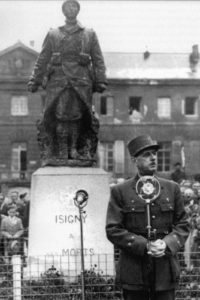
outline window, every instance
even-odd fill
[[[114,166],[114,144],[112,143],[100,143],[99,146],[99,153],[100,167],[101,167],[107,171],[109,172],[113,172]]]
[[[124,168],[125,152],[124,154],[125,149],[124,145],[124,141],[120,140],[116,140],[114,144],[114,156],[115,172],[117,174],[123,174],[124,172]]]
[[[187,116],[196,116],[197,114],[197,97],[187,97],[186,97],[184,102],[183,100],[183,114],[185,114]]]
[[[166,98],[162,97],[164,98],[158,98],[157,101],[157,107],[158,117],[161,118],[170,118],[171,116],[171,100],[170,98]]]
[[[140,112],[141,108],[141,97],[131,97],[133,96],[129,97],[129,112],[130,116],[134,111]]]
[[[122,175],[124,173],[124,169],[125,153],[124,141],[118,140],[113,143],[112,142],[104,143],[99,143],[98,151],[99,153],[99,166],[109,172],[114,172],[114,173]]]
[[[113,116],[113,109],[114,111],[113,102],[113,97],[111,96],[101,96],[100,101],[100,114],[102,115]]]
[[[160,148],[158,152],[158,171],[161,172],[170,171],[171,159],[171,154],[170,156],[171,150],[171,143],[169,142],[160,142],[159,144]]]
[[[100,108],[100,114],[102,115],[106,115],[107,113],[107,97],[103,96],[101,97]]]
[[[11,169],[13,178],[19,178],[24,179],[25,177],[25,172],[27,169],[27,147],[25,143],[14,143],[12,146],[12,152],[11,165]]]
[[[11,99],[11,115],[16,116],[23,116],[28,115],[28,98],[25,96],[13,96]]]

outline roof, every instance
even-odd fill
[[[12,45],[9,47],[1,51],[0,52],[0,57],[4,55],[17,49],[21,48],[30,53],[36,56],[38,56],[38,52],[29,47],[24,44],[19,40],[13,45]]]
[[[145,58],[143,53],[130,53],[108,52],[104,52],[104,57],[107,70],[107,75],[108,79],[131,80],[162,80],[185,79],[200,80],[200,63],[198,62],[196,66],[196,71],[192,72],[189,61],[189,53],[154,53],[146,52],[147,56]],[[4,55],[13,51],[20,48],[26,51],[36,57],[38,56],[38,52],[22,43],[23,42],[19,41],[11,46],[1,51],[0,52],[0,58]]]
[[[196,72],[192,72],[189,61],[189,54],[185,53],[149,53],[149,57],[144,58],[144,53],[129,53],[105,52],[104,57],[107,68],[107,74],[108,78],[117,79],[200,79],[200,70],[198,69],[199,63],[198,61],[197,68]]]

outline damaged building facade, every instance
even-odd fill
[[[16,44],[0,52],[0,137],[0,180],[1,190],[5,195],[13,189],[20,193],[29,191],[32,173],[39,167],[39,155],[36,137],[36,121],[42,117],[42,108],[44,96],[42,91],[33,95],[27,91],[27,82],[34,65],[38,53],[20,42],[17,42]]]
[[[143,53],[104,53],[109,81],[109,86],[107,92],[103,95],[96,95],[95,100],[95,107],[101,123],[100,142],[100,147],[101,157],[100,164],[109,171],[113,172],[116,176],[129,177],[134,175],[135,171],[131,162],[126,146],[127,142],[134,137],[141,134],[149,134],[158,141],[161,147],[158,154],[158,169],[164,176],[168,176],[176,162],[180,162],[189,176],[199,173],[200,154],[200,79],[198,45],[194,45],[190,54],[184,53],[151,53],[147,51]]]
[[[141,134],[149,134],[158,141],[161,147],[158,157],[158,170],[165,175],[171,171],[174,163],[181,162],[185,167],[186,174],[199,174],[198,166],[200,162],[200,74],[198,66],[199,62],[198,45],[193,45],[191,53],[151,53],[147,51],[143,53],[104,53],[105,60],[107,68],[108,88],[104,94],[94,94],[94,107],[100,122],[99,145],[98,149],[99,165],[110,173],[111,178],[126,177],[133,176],[135,171],[126,148],[127,142],[135,136]],[[1,190],[8,190],[16,186],[26,188],[30,187],[31,174],[40,166],[37,141],[36,122],[41,119],[45,98],[45,91],[41,90],[33,95],[27,91],[27,82],[38,54],[34,49],[19,42],[14,45],[0,52],[0,144],[0,176]]]

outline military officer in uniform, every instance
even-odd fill
[[[119,260],[117,266],[117,278],[120,282],[123,290],[123,295],[125,300],[171,300],[175,299],[175,290],[179,277],[180,270],[177,256],[177,252],[183,247],[189,232],[189,228],[183,202],[178,184],[172,181],[157,177],[155,173],[157,166],[157,152],[160,146],[147,135],[143,135],[135,138],[128,143],[128,148],[132,160],[135,164],[138,171],[136,177],[129,179],[125,182],[112,187],[110,200],[108,205],[106,227],[107,238],[120,250]],[[139,179],[144,176],[153,176],[158,180],[160,187],[160,192],[155,200],[150,203],[150,218],[152,230],[155,234],[151,241],[148,240],[147,231],[147,203],[138,195],[136,186]]]
[[[28,84],[29,91],[36,92],[39,86],[43,86],[47,92],[44,112],[49,112],[44,115],[50,124],[54,121],[52,116],[55,110],[56,133],[59,137],[59,141],[65,145],[69,137],[69,130],[67,121],[71,121],[70,132],[74,132],[74,143],[71,150],[71,158],[76,158],[77,154],[77,148],[75,135],[81,130],[81,123],[77,121],[80,120],[84,111],[87,115],[84,119],[84,126],[88,128],[93,126],[92,95],[95,91],[102,93],[106,88],[107,82],[105,72],[106,71],[103,57],[96,33],[93,29],[88,29],[81,25],[76,19],[80,9],[80,3],[76,0],[65,0],[62,6],[62,11],[66,18],[66,24],[58,28],[50,30],[45,38],[41,52],[35,64],[35,66]],[[67,95],[71,89],[74,94]]]

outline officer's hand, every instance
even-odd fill
[[[95,87],[95,91],[101,93],[106,90],[107,85],[103,83],[97,83]]]
[[[149,244],[149,250],[148,254],[154,257],[161,257],[165,255],[166,245],[166,244],[163,240],[159,239],[155,241],[151,241]]]
[[[32,92],[33,93],[37,91],[38,90],[38,86],[35,82],[31,81],[29,81],[28,84],[28,91]]]

